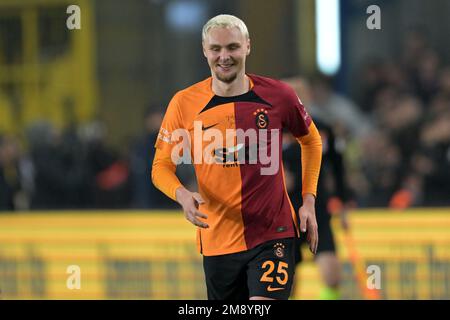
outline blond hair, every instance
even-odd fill
[[[239,29],[241,33],[245,36],[246,39],[249,39],[249,33],[247,27],[243,21],[235,16],[226,14],[222,14],[216,16],[212,18],[203,26],[202,33],[202,41],[204,41],[210,29],[214,27],[231,28],[235,27]]]

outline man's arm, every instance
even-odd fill
[[[204,203],[204,201],[199,193],[190,192],[182,185],[175,173],[176,171],[176,165],[172,162],[170,154],[167,151],[156,148],[156,152],[152,167],[152,171],[151,175],[152,181],[156,188],[157,188],[170,198],[178,202],[182,206],[186,219],[196,226],[203,228],[207,228],[210,226],[196,218],[199,217],[206,219],[206,215],[198,211],[199,205]]]
[[[176,201],[176,190],[182,185],[175,173],[176,171],[176,165],[172,161],[170,155],[167,155],[166,152],[160,149],[156,148],[155,156],[153,161],[152,168],[151,176],[153,184],[162,192],[171,199]]]
[[[308,231],[308,241],[310,244],[310,250],[315,254],[317,250],[318,240],[318,235],[317,224],[315,214],[315,199],[317,191],[317,185],[319,177],[322,157],[322,141],[319,133],[314,123],[312,121],[309,127],[309,132],[307,135],[297,138],[297,140],[301,145],[302,153],[301,157],[302,167],[302,190],[303,204],[299,211],[300,220],[301,220],[300,228],[302,232]]]
[[[329,149],[328,154],[328,158],[332,165],[333,171],[334,184],[335,188],[334,192],[336,196],[332,198],[328,201],[329,209],[330,210],[330,205],[331,203],[335,205],[335,210],[337,211],[331,212],[339,215],[342,228],[346,231],[349,229],[348,218],[348,209],[350,205],[348,194],[348,187],[347,187],[345,170],[344,161],[344,157],[342,151],[338,148],[336,138],[334,131],[331,127],[326,127],[325,129],[328,136],[328,145]]]
[[[317,191],[317,186],[320,172],[322,156],[322,139],[313,121],[309,127],[309,132],[307,135],[297,138],[297,141],[300,143],[302,152],[301,156],[302,168],[302,197],[306,194],[312,194],[315,198]]]
[[[176,130],[184,128],[183,118],[181,110],[182,98],[181,92],[178,92],[171,100],[166,111],[157,140],[155,144],[156,151],[152,166],[151,178],[154,185],[171,199],[176,201],[182,206],[186,219],[195,225],[204,228],[209,226],[196,218],[199,217],[207,219],[207,216],[201,213],[197,210],[200,204],[204,202],[199,193],[190,192],[184,188],[176,175],[176,165],[172,160],[171,156],[176,138],[172,135]]]

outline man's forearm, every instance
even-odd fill
[[[319,133],[313,122],[310,127],[310,133],[307,135],[296,140],[301,144],[302,155],[301,157],[302,167],[302,195],[309,194],[316,196],[317,188],[321,165],[322,155],[322,141]]]
[[[164,155],[164,154],[161,150],[157,149],[156,152],[152,167],[151,179],[156,188],[157,188],[169,197],[175,201],[177,201],[176,194],[177,189],[183,187],[181,183],[175,173],[176,171],[176,165],[172,163],[170,157]]]

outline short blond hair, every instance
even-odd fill
[[[214,27],[231,28],[235,27],[239,29],[241,33],[245,36],[246,39],[249,39],[249,33],[247,27],[243,21],[235,16],[226,14],[221,14],[212,18],[203,26],[202,33],[202,41],[204,41],[210,29]]]

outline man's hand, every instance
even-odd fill
[[[318,228],[315,213],[315,197],[311,194],[305,194],[303,198],[303,205],[299,210],[300,224],[300,228],[301,232],[307,232],[307,240],[309,244],[310,251],[315,255],[317,251],[318,241]]]
[[[191,192],[183,187],[179,187],[176,191],[176,199],[178,203],[182,206],[186,219],[196,226],[203,228],[209,228],[209,225],[199,220],[197,217],[207,219],[207,215],[204,214],[199,211],[198,210],[200,204],[204,204],[205,202],[199,193]]]

